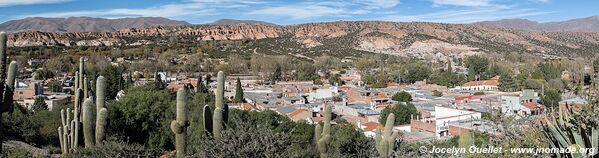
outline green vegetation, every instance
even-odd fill
[[[2,93],[0,102],[0,120],[2,120],[3,113],[8,112],[13,112],[13,97],[14,90],[15,80],[17,73],[17,64],[14,60],[8,64],[8,70],[7,67],[7,59],[8,55],[7,48],[7,37],[6,33],[2,32],[0,34],[0,93]],[[4,141],[4,134],[0,133],[0,142]],[[2,131],[4,130],[2,121],[0,124],[0,132]],[[0,148],[0,153],[2,153],[1,146]]]
[[[408,92],[402,91],[403,92],[399,92],[395,93],[392,97],[392,100],[400,102],[408,102],[412,101],[412,97]]]
[[[385,123],[384,132],[382,135],[380,129],[376,128],[376,137],[375,135],[376,148],[379,154],[379,157],[386,158],[394,157],[394,151],[396,139],[398,136],[398,132],[393,132],[393,128],[395,119],[395,117],[393,113],[392,113],[387,116]]]
[[[244,101],[243,89],[241,85],[240,79],[238,78],[237,77],[236,85],[236,89],[234,98],[234,102],[239,103],[243,103]]]
[[[467,58],[466,57],[465,65],[468,69],[468,80],[471,81],[475,80],[477,76],[481,79],[485,79],[490,78],[483,73],[486,72],[489,67],[489,60],[486,58],[482,57],[478,55],[474,55]]]
[[[563,109],[560,105],[559,111],[550,116],[545,118],[546,123],[543,128],[546,134],[548,140],[549,138],[551,147],[558,148],[571,148],[575,149],[588,148],[597,148],[599,144],[599,131],[596,125],[588,124],[584,124],[580,126],[582,122],[587,121],[584,118],[580,119],[573,115],[573,110],[569,107]],[[586,157],[597,153],[586,153],[574,152],[572,153],[557,153],[553,156],[560,157]]]
[[[546,106],[551,107],[556,107],[558,106],[560,101],[561,101],[561,93],[554,89],[548,89],[544,91],[544,93],[541,98],[541,102]]]
[[[394,114],[395,116],[395,120],[394,125],[400,125],[409,124],[412,117],[416,117],[420,115],[415,106],[411,103],[403,104],[400,103],[393,106],[389,106],[382,110],[380,114],[379,123],[384,124],[386,124],[387,118],[389,114]]]

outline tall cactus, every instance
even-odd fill
[[[171,121],[171,129],[175,135],[176,145],[175,143],[176,149],[176,156],[177,158],[181,158],[185,157],[186,145],[187,128],[189,125],[187,113],[188,113],[188,109],[186,103],[187,96],[186,91],[188,91],[184,88],[180,88],[177,93],[176,108],[176,120]]]
[[[105,103],[106,84],[106,80],[103,76],[99,76],[96,81],[96,108],[97,112],[96,121],[96,131],[95,135],[96,145],[102,145],[102,143],[105,138],[105,130],[107,123],[107,116],[108,118],[107,109]]]
[[[213,116],[212,115],[212,111],[209,105],[205,105],[203,109],[203,120],[204,130],[205,130],[207,135],[211,136],[212,134],[213,129],[212,120]]]
[[[82,117],[83,128],[84,140],[85,144],[85,148],[90,148],[94,146],[95,142],[93,132],[92,120],[93,110],[93,105],[92,100],[88,98],[84,102],[82,107],[83,119]]]
[[[17,63],[13,60],[9,65],[8,71],[6,70],[7,56],[8,56],[7,51],[7,36],[5,32],[0,32],[0,93],[2,94],[0,97],[0,121],[2,113],[7,112],[11,112],[13,108],[13,96],[15,81],[17,73]],[[0,146],[3,140],[3,136],[1,132],[0,133]],[[0,123],[0,130],[2,132],[2,123]],[[0,148],[0,154],[2,152],[1,146]]]
[[[379,157],[384,158],[386,158],[393,157],[395,141],[398,135],[398,133],[397,132],[393,132],[393,126],[395,121],[395,117],[392,113],[388,115],[384,129],[384,133],[382,135],[380,129],[376,129],[376,137],[375,135],[376,149],[379,153]]]
[[[319,151],[320,155],[321,158],[325,158],[328,157],[328,147],[330,143],[331,139],[331,127],[330,120],[331,122],[332,109],[330,105],[325,107],[325,111],[324,115],[323,126],[319,124],[316,125],[315,132],[315,139],[318,151]]]
[[[223,71],[219,71],[217,77],[217,88],[215,92],[215,106],[214,113],[210,113],[211,109],[207,104],[204,108],[204,129],[216,139],[220,139],[222,130],[224,130],[228,121],[228,106],[224,102],[224,84],[225,76]],[[212,119],[208,118],[212,115]]]
[[[101,145],[105,137],[105,130],[107,123],[108,112],[105,106],[105,100],[106,82],[104,77],[100,76],[97,78],[96,85],[96,108],[94,108],[94,100],[90,97],[85,98],[87,90],[87,78],[81,76],[83,71],[85,70],[81,69],[75,74],[77,75],[74,87],[76,89],[75,93],[74,106],[75,110],[67,109],[67,111],[61,110],[62,125],[58,130],[61,147],[63,154],[75,151],[78,146],[79,148],[79,139],[81,131],[80,128],[80,124],[83,124],[83,132],[84,144],[86,148]],[[94,128],[94,109],[96,110],[95,123],[95,131]],[[80,68],[83,68],[82,63],[84,58],[81,58]],[[71,112],[73,115],[73,120],[70,119]]]
[[[75,110],[71,110],[71,108],[67,108],[66,111],[62,108],[60,112],[62,126],[58,128],[59,137],[61,145],[62,153],[65,154],[75,151],[78,146],[79,132],[79,126],[76,120],[78,119],[78,114]],[[71,114],[73,114],[73,116],[71,119]]]

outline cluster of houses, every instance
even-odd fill
[[[414,99],[409,103],[416,107],[419,115],[411,115],[409,123],[395,126],[393,129],[401,132],[406,141],[419,141],[435,139],[443,139],[467,133],[473,130],[482,131],[493,134],[498,131],[497,126],[482,117],[484,113],[499,112],[503,115],[526,119],[533,119],[544,114],[546,107],[539,103],[539,93],[532,90],[523,90],[519,92],[499,92],[498,87],[499,76],[486,80],[472,81],[453,88],[432,84],[422,81],[411,84],[388,83],[385,88],[367,88],[361,80],[361,76],[354,70],[350,69],[341,75],[342,84],[331,84],[317,85],[311,81],[277,82],[273,84],[266,84],[260,77],[246,74],[231,74],[227,76],[225,86],[225,98],[234,99],[237,78],[240,80],[244,93],[244,103],[229,105],[233,108],[258,111],[271,110],[288,117],[294,121],[303,121],[313,124],[317,123],[323,119],[323,110],[325,106],[332,106],[336,117],[333,121],[344,120],[352,124],[357,129],[361,130],[367,136],[374,136],[374,130],[384,127],[379,121],[383,109],[405,103],[392,100],[392,96],[399,92],[408,92]],[[69,89],[71,78],[65,76],[56,78],[65,86],[63,92],[47,92],[43,82],[32,79],[19,80],[16,86],[14,98],[21,106],[29,107],[34,103],[36,98],[43,97],[50,110],[54,106],[69,102],[72,98]],[[167,89],[174,92],[181,87],[186,86],[196,87],[200,83],[206,84],[208,88],[215,88],[215,83],[207,82],[210,78],[201,80],[189,78],[162,72],[159,79],[167,84]],[[578,97],[565,98],[560,104],[586,104],[585,100]],[[137,85],[153,81],[153,79],[140,79],[135,81]]]

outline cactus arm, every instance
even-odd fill
[[[220,140],[222,132],[223,126],[222,128],[223,123],[221,122],[223,122],[222,118],[223,114],[223,110],[222,109],[217,107],[214,111],[213,120],[213,131],[212,133],[214,138],[218,140]]]
[[[203,109],[203,121],[204,129],[209,136],[213,135],[212,134],[213,129],[212,115],[212,111],[209,105],[205,105]]]
[[[315,128],[315,142],[318,142],[322,136],[322,126],[319,124],[317,124]]]
[[[93,147],[95,142],[94,139],[93,128],[92,124],[93,112],[92,107],[93,109],[92,100],[90,99],[86,99],[83,104],[82,110],[83,112],[83,116],[82,120],[83,124],[83,130],[85,146],[87,148]]]
[[[596,127],[592,129],[591,143],[591,147],[595,149],[595,151],[597,151],[599,144],[599,132]]]
[[[219,71],[217,75],[217,89],[215,95],[215,107],[220,108],[224,108],[224,82],[225,78],[224,73],[225,72]]]
[[[101,76],[99,76],[96,81],[96,111],[100,111],[100,109],[105,107],[105,99],[106,85],[106,81],[105,77]]]
[[[176,149],[176,157],[181,158],[185,157],[186,143],[186,128],[188,125],[188,115],[187,117],[188,110],[186,106],[186,102],[187,96],[186,91],[188,91],[184,88],[180,88],[177,93],[176,108],[176,120],[172,121],[171,124],[172,131],[175,133],[176,145],[175,143]]]
[[[105,130],[107,123],[107,119],[108,113],[106,108],[101,108],[97,115],[96,125],[96,129],[95,135],[96,145],[102,145],[103,142],[105,138]]]

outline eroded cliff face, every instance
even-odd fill
[[[13,47],[62,45],[67,46],[103,46],[148,44],[160,37],[184,37],[189,40],[224,40],[259,39],[283,37],[292,39],[305,48],[322,47],[350,47],[354,49],[387,54],[417,56],[422,53],[434,55],[449,52],[453,54],[485,52],[532,52],[556,54],[565,53],[594,53],[599,46],[599,33],[567,32],[550,32],[496,28],[477,25],[461,24],[449,24],[414,22],[406,23],[371,21],[342,21],[338,22],[312,23],[284,26],[255,24],[212,25],[178,26],[124,29],[114,32],[86,32],[64,33],[38,32],[39,31],[10,34],[8,45]],[[338,40],[349,41],[342,44]]]
[[[136,28],[125,29],[114,32],[86,32],[64,33],[42,32],[38,31],[14,33],[9,35],[9,40],[7,44],[10,47],[39,46],[52,46],[56,45],[67,46],[96,46],[103,45],[107,46],[118,45],[124,45],[133,43],[137,41],[127,41],[123,38],[147,37],[164,36],[164,37],[185,36],[195,37],[199,40],[230,40],[274,38],[280,36],[281,28],[277,26],[256,25],[246,24],[239,25],[217,26],[180,26],[166,27]]]

